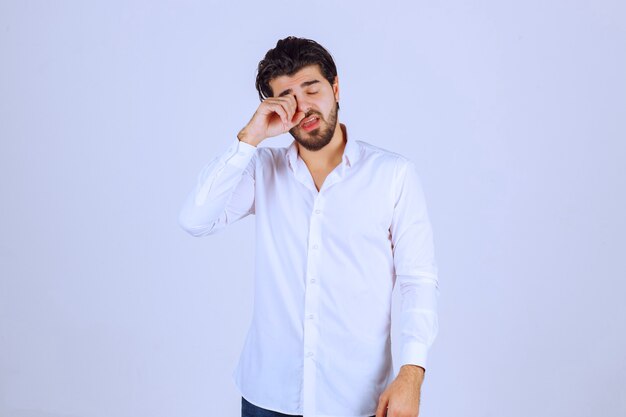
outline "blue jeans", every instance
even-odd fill
[[[301,415],[296,415],[286,414],[262,408],[255,405],[249,402],[242,396],[241,411],[241,417],[304,417]]]
[[[251,403],[242,396],[241,411],[241,417],[304,417],[301,415],[296,415],[286,414],[262,408]]]

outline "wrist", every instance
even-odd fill
[[[425,368],[421,366],[412,364],[405,364],[400,367],[400,373],[411,375],[419,378],[423,378],[425,374]]]
[[[256,147],[262,140],[254,137],[246,132],[243,128],[237,135],[238,140],[242,142],[244,142]]]

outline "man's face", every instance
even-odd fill
[[[308,150],[313,151],[321,149],[331,141],[337,126],[337,120],[339,93],[338,78],[332,86],[323,76],[318,65],[312,65],[303,68],[291,76],[284,75],[271,80],[269,84],[275,97],[287,95],[293,95],[297,103],[297,111],[305,112],[305,118],[297,125],[292,128],[289,132],[299,144]]]

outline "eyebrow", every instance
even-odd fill
[[[312,80],[310,81],[306,81],[300,84],[301,89],[302,88],[321,82],[318,80]],[[285,90],[278,95],[278,97],[281,97],[289,94],[292,93],[292,89],[289,89]]]

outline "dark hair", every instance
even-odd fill
[[[318,64],[322,74],[327,81],[332,85],[337,74],[336,66],[331,55],[326,49],[316,42],[309,39],[290,36],[278,41],[275,47],[267,52],[264,58],[259,62],[255,85],[261,101],[273,95],[269,82],[275,78],[284,75],[292,75],[304,67],[310,65]]]

